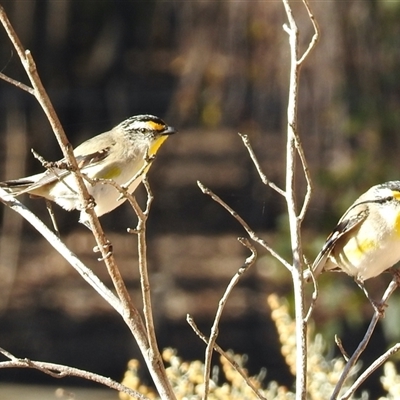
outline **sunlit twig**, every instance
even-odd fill
[[[132,389],[107,377],[106,377],[90,372],[76,368],[58,364],[32,360],[25,358],[17,358],[9,352],[2,348],[0,348],[0,353],[9,359],[9,361],[0,361],[0,368],[29,368],[38,370],[55,378],[63,378],[69,376],[73,376],[93,381],[99,383],[117,391],[126,393],[136,399],[143,400],[149,400],[147,397]]]
[[[258,390],[253,383],[241,366],[226,352],[216,343],[214,343],[214,350],[218,352],[222,356],[226,359],[234,370],[239,373],[246,383],[252,390],[256,396],[260,400],[266,400],[266,398],[260,394]],[[193,317],[191,315],[187,314],[186,320],[190,326],[193,330],[199,337],[202,340],[207,344],[209,343],[209,339],[201,332],[194,321]]]
[[[251,145],[248,135],[240,133],[238,133],[242,140],[244,144],[257,171],[263,184],[270,186],[271,188],[284,197],[285,196],[285,192],[279,187],[274,183],[268,179],[266,175],[263,171]]]
[[[383,354],[379,357],[366,369],[346,392],[343,396],[340,397],[340,400],[345,400],[349,399],[365,380],[382,365],[386,362],[389,358],[400,350],[400,343],[397,343],[394,345]]]
[[[254,231],[250,227],[244,219],[217,195],[211,190],[199,181],[196,182],[204,194],[206,194],[228,211],[240,224],[248,234],[251,239],[259,244],[263,247],[274,257],[284,265],[288,270],[292,269],[291,265],[272,248],[265,240],[258,237]]]
[[[207,399],[209,387],[209,382],[211,366],[212,354],[219,331],[219,323],[225,306],[229,296],[233,289],[239,281],[242,275],[253,265],[256,260],[257,254],[256,249],[251,244],[247,238],[238,238],[239,242],[246,246],[251,251],[251,255],[246,259],[242,267],[240,267],[237,273],[233,276],[222,297],[220,300],[211,330],[205,353],[204,383],[204,392],[203,399]]]
[[[363,352],[367,346],[370,340],[376,326],[376,325],[382,316],[382,314],[376,309],[372,318],[369,326],[362,340],[359,344],[357,348],[351,356],[348,361],[343,371],[332,395],[331,400],[337,399],[342,388],[351,370],[356,363]],[[399,286],[398,277],[394,276],[392,280],[388,286],[381,300],[381,304],[385,304],[390,297],[397,288]],[[352,390],[354,383],[353,385],[348,392]]]

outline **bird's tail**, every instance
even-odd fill
[[[32,189],[32,185],[36,183],[38,179],[35,179],[43,174],[37,174],[39,175],[34,175],[29,177],[13,180],[3,181],[5,182],[0,182],[0,187],[9,193],[13,194],[14,195],[20,195],[28,192]]]

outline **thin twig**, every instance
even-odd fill
[[[297,62],[298,65],[301,65],[318,42],[320,33],[318,24],[315,18],[309,5],[308,0],[303,0],[303,3],[308,13],[308,15],[312,23],[314,30],[314,34],[310,42],[309,43],[308,47],[302,56]]]
[[[82,277],[87,282],[91,285],[93,289],[97,291],[119,314],[123,313],[122,305],[120,301],[103,283],[93,272],[93,271],[86,267],[72,251],[66,247],[59,237],[55,234],[34,214],[24,205],[12,195],[0,188],[0,200],[7,206],[19,214],[25,219],[52,245],[54,249],[60,253]]]
[[[52,203],[50,200],[46,199],[45,198],[46,208],[47,210],[49,215],[55,232],[58,237],[61,237],[60,233],[56,219],[54,212]]]
[[[144,157],[144,164],[129,181],[122,185],[121,184],[121,188],[125,189],[125,193],[127,193],[127,190],[131,185],[134,182],[142,176],[146,174],[146,171],[148,171],[152,164],[155,159],[155,155],[152,155],[150,158],[147,153]],[[121,193],[121,198],[126,196]]]
[[[257,257],[257,251],[247,238],[238,238],[238,241],[250,250],[251,254],[245,261],[242,267],[240,267],[237,273],[233,276],[222,297],[220,300],[211,330],[210,334],[210,338],[207,345],[205,353],[204,383],[204,390],[203,399],[206,400],[208,396],[212,354],[213,350],[219,331],[219,324],[224,308],[233,289],[239,281],[241,277],[254,263]]]
[[[154,196],[151,189],[148,179],[147,174],[145,174],[143,178],[142,182],[146,190],[147,194],[147,198],[145,210],[142,212],[147,216],[148,216],[150,211],[151,206],[154,199]]]
[[[382,315],[377,309],[372,318],[369,326],[365,334],[363,340],[359,344],[357,348],[350,358],[345,367],[343,371],[331,397],[331,400],[334,400],[338,398],[340,391],[344,384],[351,370],[356,363],[363,352],[367,346],[372,335],[376,325],[380,319]],[[397,276],[394,276],[392,280],[388,286],[381,300],[381,304],[385,304],[392,294],[397,288],[399,284]]]
[[[269,253],[279,261],[291,272],[292,267],[289,263],[269,246],[267,242],[263,239],[259,238],[256,234],[244,220],[243,218],[218,196],[214,192],[204,185],[198,180],[197,183],[202,192],[210,197],[224,208],[230,213],[232,217],[236,219],[254,242],[256,242],[266,249]]]
[[[107,184],[111,185],[120,192],[120,198],[126,198],[134,210],[138,218],[138,222],[135,229],[128,229],[128,232],[136,234],[138,238],[138,259],[140,279],[141,289],[143,304],[143,310],[147,339],[149,346],[148,355],[151,360],[161,367],[162,365],[162,358],[158,348],[154,324],[151,299],[150,281],[148,276],[147,257],[146,230],[146,224],[152,203],[154,198],[146,174],[142,181],[147,192],[147,199],[145,211],[143,211],[137,201],[135,196],[127,190],[128,185],[121,186],[113,180],[98,179],[94,180],[86,177],[89,182],[99,184]],[[146,157],[143,169],[144,172],[151,164],[155,157],[148,158]]]
[[[285,197],[285,192],[279,187],[274,183],[268,179],[266,175],[263,171],[251,145],[248,135],[240,133],[238,133],[242,140],[246,148],[247,149],[251,159],[260,177],[260,178],[264,185],[268,185],[270,187],[282,196]]]
[[[239,373],[246,383],[252,390],[257,398],[261,400],[267,400],[264,396],[259,393],[259,391],[248,376],[245,370],[226,352],[216,343],[214,343],[214,350],[218,352],[220,355],[226,359],[234,370]],[[186,320],[197,336],[207,344],[209,343],[209,339],[201,332],[194,321],[193,317],[191,315],[187,314]]]
[[[32,95],[35,95],[35,93],[34,89],[23,83],[13,79],[9,77],[3,73],[0,72],[0,79],[2,79],[7,82],[19,88],[20,89],[25,91]]]
[[[293,131],[295,138],[295,143],[296,149],[300,159],[302,166],[303,173],[306,180],[306,193],[305,193],[302,207],[298,216],[298,219],[301,223],[304,219],[310,203],[313,190],[313,185],[310,172],[306,158],[304,153],[304,149],[302,145],[300,137],[297,132],[297,130],[293,127]]]
[[[123,392],[134,398],[142,400],[149,400],[147,397],[132,389],[107,377],[83,370],[63,365],[39,361],[35,361],[25,358],[18,358],[13,355],[4,349],[0,347],[0,353],[7,357],[11,361],[0,361],[0,369],[5,368],[29,368],[38,370],[55,378],[63,378],[69,376],[73,376],[86,379],[95,382],[99,383],[105,386],[118,391]]]
[[[310,269],[310,276],[313,282],[313,293],[312,293],[310,305],[306,315],[304,319],[306,324],[307,323],[308,323],[311,316],[315,307],[319,292],[318,285],[315,277],[312,271]]]
[[[336,344],[338,347],[342,355],[346,362],[348,362],[350,357],[349,356],[345,349],[344,349],[342,341],[336,334],[334,338]]]
[[[151,353],[151,357],[157,357],[162,364],[162,359],[160,354],[158,348],[155,332],[152,308],[150,284],[148,273],[147,254],[146,231],[146,224],[151,204],[154,198],[147,180],[146,178],[146,186],[148,198],[146,208],[146,212],[142,211],[140,215],[138,213],[138,223],[136,229],[138,240],[138,255],[140,280],[143,304],[143,310],[147,335]]]
[[[340,400],[345,400],[349,399],[365,380],[375,371],[382,365],[393,355],[400,350],[400,343],[397,343],[389,349],[371,364],[359,377],[342,397],[340,397]]]

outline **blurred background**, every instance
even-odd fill
[[[180,132],[169,139],[159,153],[149,176],[155,199],[148,224],[148,247],[155,314],[160,347],[173,346],[184,360],[204,359],[204,346],[184,320],[189,312],[207,335],[223,290],[249,253],[235,240],[245,232],[225,211],[199,190],[195,181],[200,180],[234,208],[261,235],[290,261],[290,246],[284,199],[262,184],[237,132],[247,133],[266,175],[278,185],[284,185],[286,112],[290,61],[287,35],[282,28],[287,19],[281,2],[259,1],[79,1],[64,0],[52,1],[1,1],[24,46],[32,51],[42,80],[73,146],[96,134],[109,129],[131,115],[146,113],[158,115]],[[400,77],[400,1],[310,1],[321,30],[321,39],[302,68],[299,98],[299,131],[316,188],[304,228],[305,253],[311,262],[342,212],[362,192],[375,183],[399,178]],[[10,211],[1,206],[0,271],[0,345],[17,356],[73,365],[121,380],[128,359],[141,356],[122,320],[32,228]],[[270,319],[265,296],[274,292],[292,301],[290,274],[260,248],[256,265],[244,275],[227,304],[218,341],[221,346],[249,356],[248,367],[252,375],[266,366],[269,378],[290,386],[293,380],[282,359],[275,328]],[[30,153],[31,147],[49,161],[62,156],[42,109],[31,95],[0,80],[0,180],[10,179],[43,170]],[[320,278],[321,291],[314,315],[316,332],[324,332],[328,352],[336,353],[332,335],[339,334],[350,353],[361,339],[373,309],[350,277],[327,273]],[[127,226],[134,227],[137,220],[127,204],[102,219],[134,301],[141,308],[134,236],[125,234]],[[54,207],[63,239],[93,270],[109,284],[105,269],[92,252],[94,242],[89,232],[77,223],[78,213],[69,213]],[[363,360],[366,365],[400,337],[399,325],[393,317],[400,311],[394,296]],[[4,31],[0,29],[0,69],[4,74],[28,84],[18,58]],[[55,382],[39,372],[16,370],[0,370],[0,382]],[[314,31],[301,2],[292,2],[304,52]],[[366,283],[372,297],[379,298],[391,278],[387,274]],[[23,201],[50,225],[44,202],[23,197]],[[364,387],[379,392],[379,381],[373,377]],[[298,191],[300,202],[304,191],[304,180],[299,172]],[[60,384],[83,384],[87,382],[68,379]],[[145,202],[145,192],[137,190],[139,201]]]

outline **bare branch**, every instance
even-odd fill
[[[239,242],[245,246],[251,251],[251,255],[245,260],[244,264],[232,278],[226,289],[224,294],[220,300],[211,330],[210,334],[210,338],[207,345],[205,353],[204,383],[204,392],[203,399],[206,400],[208,395],[209,387],[209,382],[211,366],[212,353],[219,331],[219,323],[225,306],[229,296],[233,289],[239,281],[241,277],[254,263],[257,257],[257,251],[251,244],[247,238],[238,238]]]
[[[336,334],[334,338],[335,340],[335,342],[339,349],[342,355],[346,362],[348,362],[350,357],[349,356],[345,349],[344,349],[342,341]]]
[[[147,198],[146,207],[144,211],[144,213],[147,217],[149,214],[150,210],[154,197],[146,174],[143,178],[142,182],[146,190],[147,194]]]
[[[367,346],[372,335],[376,325],[380,319],[382,315],[379,310],[375,310],[374,314],[372,318],[369,326],[365,334],[363,340],[359,344],[357,348],[348,361],[346,365],[331,397],[332,400],[337,399],[339,395],[340,391],[344,384],[351,370],[356,363],[363,352]],[[390,297],[397,288],[399,286],[398,277],[394,276],[392,280],[388,286],[381,300],[381,304],[385,304]]]
[[[11,42],[16,50],[18,55],[21,60],[25,60],[25,51],[20,41],[18,36],[12,26],[5,12],[4,8],[0,5],[0,20]]]
[[[127,190],[128,185],[119,185],[114,180],[104,179],[91,179],[85,176],[84,178],[93,184],[107,184],[111,185],[120,192],[120,199],[126,198],[134,210],[138,218],[138,222],[135,229],[128,229],[128,233],[132,233],[138,235],[138,255],[140,280],[142,292],[143,307],[147,336],[148,341],[154,358],[158,358],[161,363],[161,356],[159,353],[156,338],[153,317],[151,301],[150,283],[148,275],[147,260],[146,229],[146,224],[152,202],[154,198],[148,181],[145,175],[143,182],[147,192],[147,199],[145,212],[143,211],[137,201],[135,196]],[[144,165],[141,169],[142,173],[149,168],[154,157],[150,158],[146,158]],[[140,176],[139,172],[131,181],[132,182]]]
[[[126,393],[134,398],[142,400],[149,400],[147,397],[134,390],[127,387],[126,386],[111,379],[100,375],[83,370],[63,365],[38,361],[30,360],[26,358],[22,359],[14,356],[4,349],[0,348],[0,352],[11,361],[0,361],[0,368],[29,368],[38,370],[55,378],[63,378],[69,376],[74,376],[96,382],[115,390]]]
[[[278,193],[282,196],[285,197],[285,192],[274,183],[269,180],[262,170],[262,169],[257,158],[251,145],[248,135],[240,133],[238,133],[242,140],[249,153],[250,157],[253,162],[260,177],[260,178],[264,185],[268,185],[269,186]]]
[[[343,400],[349,399],[365,380],[375,371],[382,365],[393,355],[400,350],[400,343],[397,343],[389,349],[371,364],[360,376],[340,399]]]
[[[0,201],[19,214],[29,222],[53,247],[57,251],[74,267],[84,280],[90,284],[94,290],[98,292],[119,314],[123,313],[122,305],[120,301],[102,282],[90,269],[85,266],[71,250],[67,248],[57,235],[56,235],[34,214],[25,206],[12,195],[0,188]]]
[[[238,214],[236,211],[235,211],[213,192],[199,181],[197,183],[202,192],[210,197],[228,211],[241,225],[248,234],[251,239],[259,244],[263,247],[274,257],[279,261],[291,272],[292,266],[288,262],[270,247],[266,241],[258,237],[254,231],[250,227]]]
[[[107,184],[111,185],[120,192],[120,198],[126,198],[134,210],[138,218],[138,222],[135,229],[128,229],[128,233],[132,233],[138,235],[138,259],[141,289],[143,304],[143,310],[147,339],[149,347],[147,356],[162,369],[163,367],[162,358],[158,348],[153,318],[151,298],[150,281],[148,276],[147,257],[146,228],[146,224],[152,203],[154,198],[148,181],[146,176],[142,180],[147,192],[147,199],[145,211],[143,211],[137,201],[135,196],[127,190],[128,185],[121,186],[112,180],[104,179],[98,179],[94,180],[87,177],[83,177],[93,184]],[[144,165],[141,169],[142,173],[148,169],[155,157],[150,158],[146,157]],[[131,181],[132,182],[140,176],[139,172]]]
[[[313,285],[314,289],[312,294],[311,299],[310,305],[306,315],[304,319],[306,324],[307,323],[308,323],[313,311],[318,297],[319,291],[317,282],[315,277],[313,273],[310,268],[310,276],[313,282]]]
[[[151,299],[150,282],[148,274],[147,255],[146,230],[146,223],[150,206],[154,198],[147,180],[146,181],[146,186],[148,197],[146,209],[146,213],[142,211],[140,215],[138,213],[138,223],[136,229],[138,240],[138,254],[139,266],[140,280],[143,303],[143,310],[148,340],[149,342],[150,350],[153,354],[150,356],[159,358],[159,362],[163,363],[158,349],[154,325],[152,307]]]
[[[295,136],[295,144],[297,152],[299,156],[306,181],[306,192],[304,198],[302,207],[298,217],[300,224],[304,219],[310,203],[313,190],[313,185],[310,172],[301,141],[296,129],[292,129]]]
[[[0,72],[0,79],[2,79],[7,82],[19,88],[20,89],[25,91],[32,95],[35,95],[34,89],[26,85],[21,82],[15,80]]]
[[[256,396],[260,400],[266,400],[266,398],[260,394],[258,390],[253,383],[249,378],[247,374],[239,364],[226,352],[216,343],[214,343],[214,350],[216,351],[223,357],[227,360],[233,369],[239,373],[246,383],[252,390]],[[209,343],[209,339],[201,332],[194,321],[193,317],[191,315],[187,314],[186,320],[196,334],[202,340],[207,344]]]
[[[144,163],[143,165],[130,180],[120,187],[123,189],[123,193],[120,189],[121,194],[121,198],[126,197],[124,193],[128,193],[127,190],[133,182],[134,182],[147,172],[155,159],[155,155],[154,155],[150,157],[146,154],[144,158]]]
[[[308,15],[313,25],[314,30],[314,34],[310,42],[308,47],[302,56],[297,62],[298,65],[301,65],[305,59],[306,59],[317,43],[319,39],[319,33],[320,35],[318,24],[315,18],[309,5],[308,0],[303,0],[303,2],[305,6],[308,13]]]

